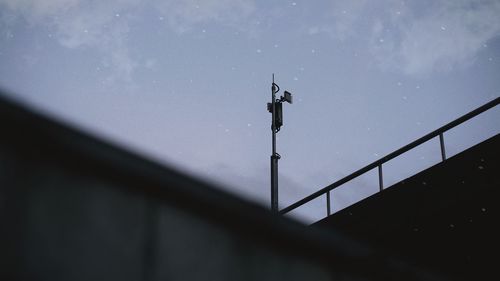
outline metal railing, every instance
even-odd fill
[[[383,164],[404,153],[430,140],[435,137],[439,136],[442,161],[446,161],[446,154],[443,133],[480,114],[496,106],[500,103],[500,97],[498,97],[493,100],[474,110],[453,121],[430,133],[410,143],[391,153],[368,165],[345,177],[323,188],[300,200],[279,211],[279,213],[283,215],[315,199],[324,194],[326,195],[326,206],[327,216],[331,215],[330,191],[371,170],[378,167],[379,185],[379,191],[383,191],[383,172],[382,168]]]

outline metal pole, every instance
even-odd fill
[[[278,212],[278,157],[276,151],[276,126],[275,122],[276,106],[275,108],[276,102],[276,98],[275,96],[276,92],[276,88],[274,80],[274,73],[272,76],[272,127],[271,125],[272,133],[272,144],[271,167],[271,208],[272,212]]]
[[[382,169],[382,165],[381,163],[378,167],[379,181],[379,191],[382,191],[383,189],[383,176]]]
[[[441,150],[442,161],[445,161],[446,159],[446,155],[444,141],[443,133],[441,133],[439,134]]]
[[[327,191],[326,195],[327,205],[327,216],[330,216],[331,212],[330,197],[330,191]]]

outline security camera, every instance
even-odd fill
[[[293,101],[292,94],[290,92],[286,91],[285,90],[283,100],[291,104],[293,103]]]

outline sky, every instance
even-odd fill
[[[453,120],[500,95],[500,1],[492,0],[340,1],[172,0],[0,0],[0,87],[9,91],[12,98],[84,131],[165,165],[218,185],[224,190],[267,207],[270,202],[271,115],[265,107],[271,99],[272,73],[281,89],[294,93],[294,104],[284,104],[284,124],[278,135],[277,151],[282,157],[279,163],[279,206],[283,208]],[[451,156],[498,133],[500,129],[500,110],[495,108],[444,134],[446,151]],[[389,186],[440,161],[439,141],[434,139],[384,165],[384,185]],[[378,175],[375,169],[332,192],[332,209],[336,211],[378,191]],[[306,223],[326,216],[325,198],[321,197],[290,214]]]

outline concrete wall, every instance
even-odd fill
[[[222,192],[207,184],[108,144],[4,99],[0,97],[0,126],[2,133],[0,140],[0,280],[268,280],[427,280],[423,270],[392,259],[390,255],[378,252],[334,232],[310,228],[272,213],[265,209]]]
[[[8,239],[3,239],[1,268],[8,278],[3,280],[100,280],[304,280],[330,280],[330,272],[318,264],[299,257],[284,255],[252,240],[236,235],[225,229],[182,210],[143,196],[121,190],[111,182],[75,172],[67,171],[49,162],[42,163],[19,161],[4,147],[0,147],[0,174],[3,222],[2,232]]]

